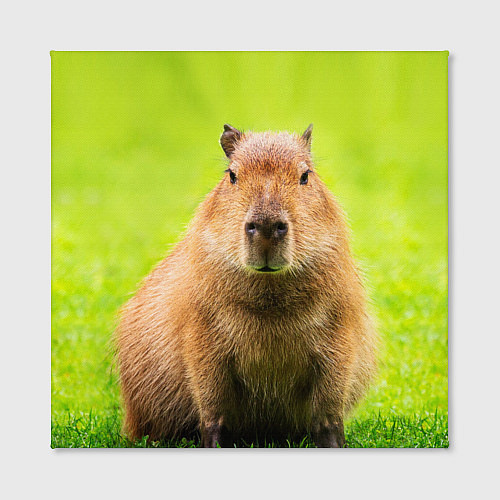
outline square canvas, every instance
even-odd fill
[[[52,448],[195,447],[269,447],[448,448],[448,51],[434,52],[52,52],[52,284]]]

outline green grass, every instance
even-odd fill
[[[418,415],[404,416],[375,414],[371,417],[362,420],[352,419],[346,427],[346,448],[378,448],[382,447],[399,448],[409,448],[448,447],[448,425],[447,416],[437,412],[433,415],[422,416]],[[130,441],[120,432],[121,420],[117,412],[109,414],[76,414],[68,413],[52,423],[52,436],[51,447],[56,448],[171,448],[195,448],[200,446],[199,436],[190,439],[184,438],[174,441],[148,441],[146,435],[142,440]],[[239,442],[235,447],[263,447],[316,448],[309,436],[305,436],[301,442],[290,442],[278,444],[272,442],[254,443]]]
[[[446,447],[448,406],[447,315],[447,84],[446,53],[222,53],[52,53],[52,447],[105,447],[144,446],[146,442],[131,444],[120,434],[121,410],[116,370],[113,366],[110,341],[120,306],[131,296],[140,281],[178,239],[200,200],[216,184],[225,167],[218,139],[225,121],[246,129],[285,129],[301,132],[314,121],[313,151],[319,173],[347,211],[353,235],[353,249],[363,268],[382,339],[379,374],[371,390],[346,425],[346,436],[349,447]],[[184,447],[191,443],[169,443]]]

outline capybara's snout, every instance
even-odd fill
[[[290,243],[289,239],[290,228],[290,224],[286,215],[281,211],[275,214],[264,213],[257,211],[252,211],[247,218],[244,224],[245,241],[245,245],[247,249],[247,266],[258,271],[277,271],[282,269],[290,263]]]

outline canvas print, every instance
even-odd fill
[[[253,448],[448,448],[448,51],[434,52],[52,52],[52,448]]]

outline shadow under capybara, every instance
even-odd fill
[[[376,332],[367,313],[365,291],[350,251],[348,229],[341,209],[314,169],[310,151],[312,125],[300,136],[282,132],[244,133],[226,124],[220,142],[230,164],[223,178],[200,205],[183,238],[143,282],[135,296],[124,306],[116,336],[122,395],[125,407],[125,431],[133,439],[148,435],[151,440],[178,438],[200,431],[202,447],[231,446],[240,439],[295,439],[309,435],[318,447],[343,447],[345,443],[343,423],[345,416],[364,393],[375,369]]]

